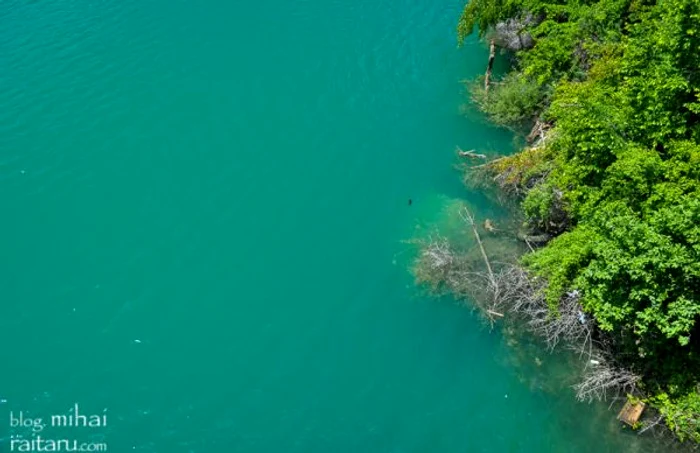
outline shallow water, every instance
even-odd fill
[[[108,443],[110,451],[178,452],[533,452],[642,451],[636,437],[621,434],[611,412],[574,403],[567,388],[553,393],[542,389],[529,357],[520,358],[497,331],[489,333],[469,310],[448,300],[429,299],[414,287],[406,267],[410,248],[400,241],[413,237],[416,227],[438,220],[445,200],[466,196],[482,217],[499,213],[484,197],[465,192],[454,169],[454,147],[510,153],[512,137],[459,110],[465,99],[460,81],[483,71],[487,51],[474,40],[458,51],[454,31],[461,4],[447,1],[264,1],[238,5],[222,1],[71,0],[59,2],[8,1],[0,6],[0,184],[2,264],[0,275],[0,358],[4,371],[0,376],[0,436],[30,436],[29,430],[9,427],[18,414],[46,420],[79,404],[81,413],[107,415],[107,427],[45,427],[42,437]]]

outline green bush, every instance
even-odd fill
[[[593,0],[583,3],[572,0],[521,0],[516,2],[479,0],[468,3],[460,25],[462,35],[478,25],[481,32],[508,17],[517,18],[528,12],[539,18],[527,30],[536,40],[533,49],[519,51],[515,68],[487,93],[477,85],[472,93],[477,104],[496,124],[520,129],[537,116],[555,126],[547,137],[546,153],[538,153],[536,164],[529,165],[531,150],[493,165],[505,187],[518,187],[511,192],[523,195],[522,207],[530,223],[544,230],[565,209],[567,231],[523,259],[524,266],[547,281],[546,298],[555,312],[562,297],[574,288],[580,292],[582,306],[614,342],[619,359],[642,373],[645,387],[653,394],[648,401],[659,409],[669,427],[681,438],[700,442],[700,397],[697,386],[700,373],[700,50],[700,0]],[[538,168],[535,178],[529,168]]]
[[[501,80],[493,83],[487,93],[482,83],[475,83],[471,87],[472,98],[481,111],[485,113],[491,121],[500,126],[507,127],[520,130],[532,124],[544,105],[545,95],[543,91],[536,82],[518,73],[511,72]]]
[[[664,417],[666,424],[678,437],[681,441],[690,440],[696,442],[700,442],[700,395],[696,389],[692,389],[691,391],[683,395],[673,397],[664,392],[658,394],[653,398],[650,401],[660,412]]]

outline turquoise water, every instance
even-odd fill
[[[454,32],[460,1],[267,1],[249,3],[136,0],[71,0],[48,2],[5,0],[0,7],[0,199],[1,206],[0,331],[0,417],[4,451],[10,451],[10,434],[30,438],[28,430],[9,426],[20,411],[33,418],[64,414],[78,402],[81,413],[107,414],[107,427],[45,427],[43,437],[107,443],[112,452],[543,452],[630,451],[640,447],[635,437],[621,434],[610,413],[573,402],[569,391],[543,392],[533,366],[519,364],[498,331],[490,332],[463,306],[422,296],[406,270],[409,248],[401,242],[438,214],[443,198],[470,197],[482,216],[496,211],[481,197],[465,192],[454,169],[454,147],[510,151],[512,137],[458,111],[465,98],[459,81],[482,72],[487,51],[474,41],[458,51]]]

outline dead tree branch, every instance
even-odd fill
[[[637,434],[640,435],[644,433],[649,430],[654,428],[662,422],[664,421],[664,419],[663,415],[659,415],[657,418],[652,421],[650,421],[645,423],[643,428],[639,430]]]
[[[605,360],[597,360],[596,365],[587,369],[584,373],[583,380],[574,386],[576,394],[576,398],[580,401],[606,400],[610,394],[618,395],[621,393],[633,393],[636,389],[637,384],[641,380],[639,376],[628,370],[620,368]]]
[[[476,153],[475,150],[464,151],[459,147],[457,147],[457,152],[460,157],[465,157],[475,159],[485,159],[488,157],[484,154]]]
[[[466,206],[460,210],[460,216],[471,227],[487,271],[478,271],[473,259],[453,249],[448,240],[438,235],[431,235],[417,242],[421,245],[415,268],[416,279],[420,283],[428,283],[435,289],[442,288],[447,289],[458,297],[469,297],[481,307],[484,314],[492,324],[498,319],[506,318],[526,326],[534,335],[543,339],[551,351],[563,342],[570,348],[578,352],[585,362],[581,381],[573,387],[578,401],[604,400],[626,394],[638,394],[637,387],[641,377],[635,373],[618,365],[611,353],[611,346],[598,333],[593,340],[594,322],[583,311],[580,300],[581,296],[577,290],[570,291],[560,301],[555,311],[549,306],[544,295],[545,281],[536,277],[532,277],[522,268],[516,265],[500,264],[496,273],[481,240],[473,214]],[[653,425],[661,423],[657,420]]]
[[[493,286],[495,283],[495,279],[493,271],[487,255],[480,237],[476,225],[476,223],[472,214],[466,206],[460,210],[460,215],[464,221],[471,225],[475,238],[479,246],[480,250],[488,271],[489,280]]]
[[[493,38],[490,42],[490,46],[488,62],[485,77],[484,84],[485,94],[488,95],[494,62],[495,58],[496,48],[495,40]]]

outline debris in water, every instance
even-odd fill
[[[617,419],[631,426],[635,426],[639,420],[645,408],[645,403],[641,402],[637,402],[627,401],[622,409],[618,415]]]

